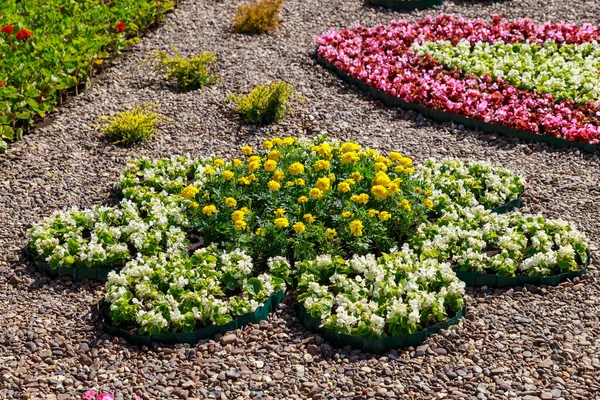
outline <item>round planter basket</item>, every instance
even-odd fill
[[[336,347],[341,348],[347,346],[367,352],[375,354],[381,354],[392,350],[411,346],[415,347],[419,345],[429,337],[437,333],[441,330],[457,324],[462,317],[466,314],[466,306],[449,319],[426,328],[413,334],[407,334],[395,336],[390,336],[377,339],[364,339],[359,337],[343,334],[339,334],[321,326],[321,321],[309,315],[301,302],[297,305],[297,315],[299,320],[305,328],[311,331],[320,333],[327,341]]]
[[[373,6],[379,6],[387,8],[394,10],[413,10],[417,9],[420,10],[443,4],[445,0],[367,0],[367,3]]]
[[[262,320],[266,320],[270,312],[275,311],[283,299],[285,295],[284,291],[279,291],[268,298],[264,304],[256,309],[252,312],[238,317],[226,324],[218,326],[216,325],[208,326],[189,332],[174,333],[151,335],[139,335],[129,330],[118,327],[113,325],[108,312],[108,304],[103,300],[98,303],[97,307],[102,323],[102,327],[105,332],[112,335],[122,337],[130,343],[136,345],[149,345],[154,342],[171,344],[182,343],[195,344],[201,340],[213,338],[215,334],[220,333],[221,334],[238,329],[250,323],[255,324]]]
[[[121,268],[113,267],[115,268],[98,268],[92,267],[88,268],[84,267],[70,268],[51,268],[47,262],[37,260],[31,252],[26,248],[23,252],[26,258],[32,261],[37,272],[48,274],[50,277],[55,278],[63,276],[69,277],[74,281],[82,281],[86,279],[91,281],[106,282],[108,275],[111,271],[117,271]]]

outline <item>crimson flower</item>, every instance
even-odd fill
[[[1,80],[0,83],[0,87],[4,87],[4,84]]]
[[[117,32],[120,33],[124,32],[126,27],[126,25],[122,22],[124,21],[119,21],[116,26]]]
[[[0,29],[0,32],[5,33],[8,35],[11,35],[14,30],[14,27],[11,25],[6,25]]]
[[[16,38],[19,40],[25,41],[29,38],[33,36],[32,32],[29,31],[25,29],[21,29],[18,33],[17,31]]]

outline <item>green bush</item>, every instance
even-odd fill
[[[184,89],[196,89],[216,82],[217,78],[214,74],[214,65],[217,60],[215,52],[202,52],[197,56],[189,58],[182,58],[178,49],[174,49],[175,57],[169,57],[165,51],[155,51],[150,59],[157,61],[155,68],[156,71],[163,74],[166,80],[174,82],[180,87]]]
[[[295,93],[291,85],[283,81],[278,81],[267,85],[257,85],[246,95],[233,94],[227,97],[234,102],[234,109],[239,112],[243,120],[260,125],[266,124],[283,119],[289,113],[291,113],[291,108],[289,104],[289,100]]]
[[[99,117],[106,124],[99,126],[106,139],[114,144],[129,145],[142,142],[150,138],[155,134],[157,125],[162,121],[168,119],[154,111],[159,106],[152,104],[145,104],[147,105],[137,106],[129,111],[118,113],[108,117]]]
[[[279,26],[279,14],[283,0],[259,0],[240,6],[236,9],[236,13],[234,17],[234,30],[236,33],[257,34],[272,32]]]
[[[0,5],[0,53],[3,59],[0,66],[0,152],[7,145],[2,139],[14,141],[22,135],[22,128],[41,120],[61,102],[66,90],[84,83],[89,85],[89,78],[95,68],[101,66],[104,61],[137,39],[131,37],[161,19],[165,13],[174,7],[173,0],[21,0],[1,0]]]

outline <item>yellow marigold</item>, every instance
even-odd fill
[[[294,186],[294,182],[292,181],[287,181],[286,183],[287,187],[291,187]]]
[[[182,191],[182,196],[186,199],[190,199],[194,197],[199,193],[199,189],[192,185],[185,187]]]
[[[233,212],[231,216],[232,218],[232,220],[236,221],[243,220],[245,217],[245,212],[241,210],[237,210]]]
[[[241,148],[242,153],[246,155],[251,155],[253,152],[253,150],[251,146],[245,146]]]
[[[207,175],[213,174],[215,171],[215,169],[211,167],[207,167],[204,169],[204,173]]]
[[[354,179],[350,178],[349,178],[345,180],[346,183],[350,185],[352,185],[356,184],[356,181]]]
[[[293,225],[293,228],[296,232],[301,233],[305,231],[306,230],[306,226],[302,222],[298,222]]]
[[[285,174],[282,170],[276,170],[273,175],[272,178],[272,179],[276,181],[280,181],[284,178]]]
[[[356,171],[352,173],[352,178],[357,182],[361,182],[363,178],[362,174],[360,172]]]
[[[260,168],[261,164],[260,160],[256,160],[249,162],[248,167],[250,171],[255,171]]]
[[[404,173],[408,175],[409,174],[410,174],[414,173],[414,169],[409,167],[410,168],[405,168]]]
[[[388,195],[390,196],[399,192],[399,185],[397,182],[393,181],[388,185]]]
[[[430,190],[427,190],[423,193],[427,196],[431,196],[433,194],[432,190],[428,189]]]
[[[216,206],[212,205],[207,205],[202,208],[203,215],[204,214],[208,216],[212,216],[217,211]]]
[[[276,146],[277,146],[281,145],[283,141],[282,140],[281,138],[277,137],[276,137],[272,139],[273,144]]]
[[[273,160],[267,160],[264,165],[264,169],[269,172],[272,172],[276,170],[277,166],[277,162]]]
[[[221,167],[225,165],[225,161],[222,159],[218,158],[214,160],[213,164],[218,167]]]
[[[362,230],[364,226],[360,220],[355,220],[351,222],[350,221],[349,225],[352,235],[356,237],[362,236],[363,233]]]
[[[265,232],[264,228],[257,228],[255,232],[258,236],[264,237],[265,233]]]
[[[283,215],[284,215],[286,211],[284,209],[280,208],[279,208],[274,211],[274,215],[277,217],[283,217]]]
[[[330,167],[330,162],[326,160],[319,160],[315,162],[314,167],[315,171],[326,170],[328,170]]]
[[[263,143],[263,148],[267,150],[271,149],[273,147],[273,143],[271,141],[267,140],[266,139]]]
[[[345,218],[350,218],[354,216],[354,214],[350,211],[345,211],[341,213],[341,216]]]
[[[350,185],[346,182],[340,182],[337,187],[338,191],[345,193],[349,192],[351,189]]]
[[[361,148],[361,146],[356,143],[352,142],[345,142],[340,148],[340,152],[343,153],[354,152],[358,152]]]
[[[431,208],[435,205],[434,204],[432,200],[428,198],[425,198],[423,201],[423,203],[426,207]]]
[[[369,209],[368,212],[369,217],[374,217],[379,214],[379,211],[375,209]]]
[[[350,199],[352,201],[361,204],[367,204],[369,199],[369,195],[365,193],[362,193],[358,195],[352,195]]]
[[[393,163],[389,158],[382,156],[377,156],[375,160],[378,163],[383,163],[388,167],[389,167],[394,164]]]
[[[380,162],[376,162],[374,165],[375,169],[378,171],[383,171],[383,172],[387,171],[387,167],[385,163]]]
[[[382,211],[379,215],[379,220],[382,221],[386,221],[390,219],[391,218],[391,214],[390,213],[386,211]]]
[[[304,186],[305,184],[305,183],[304,179],[301,178],[297,178],[295,181],[296,185],[300,186]]]
[[[293,137],[287,137],[283,139],[281,145],[286,146],[290,146],[294,144],[295,140]]]
[[[310,197],[316,200],[321,199],[323,196],[323,192],[318,188],[312,188],[309,192]]]
[[[268,182],[268,188],[272,191],[276,191],[280,189],[281,185],[280,183],[274,180],[272,180]]]
[[[252,183],[252,181],[254,182],[258,182],[258,178],[254,175],[256,174],[252,174],[248,176],[248,178]]]
[[[373,157],[377,157],[379,154],[377,150],[373,149],[367,149],[366,152],[367,155]]]
[[[195,209],[199,207],[199,204],[196,202],[191,202],[189,206],[190,208]]]
[[[302,217],[309,223],[314,223],[316,221],[316,217],[314,215],[310,214],[306,214]]]
[[[382,185],[376,185],[372,187],[371,191],[374,196],[376,200],[381,200],[386,198],[387,196],[387,189]]]
[[[240,208],[240,210],[241,211],[246,214],[250,212],[250,209],[247,207],[244,207]]]
[[[247,228],[247,223],[243,220],[238,220],[234,222],[234,229],[237,230],[243,230]]]
[[[411,158],[405,157],[401,157],[398,161],[400,165],[405,166],[403,167],[408,167],[412,166],[413,162]]]
[[[280,157],[281,156],[281,152],[278,150],[273,150],[269,152],[268,157],[269,160],[277,161]]]
[[[274,221],[274,225],[279,228],[284,228],[289,226],[289,222],[288,219],[284,218],[276,218]]]
[[[421,192],[421,188],[417,186],[416,188],[415,186],[414,192],[418,194],[422,193]]]
[[[232,171],[228,170],[224,170],[222,173],[222,175],[226,180],[230,180],[234,177],[234,173]]]
[[[237,206],[237,202],[235,198],[231,197],[227,197],[225,200],[225,204],[230,207],[235,207]]]
[[[401,159],[402,158],[402,154],[401,153],[392,151],[392,152],[389,153],[389,158],[392,160],[397,161]]]
[[[248,162],[257,161],[261,161],[261,160],[260,156],[256,155],[252,155],[252,156],[248,158]]]
[[[315,186],[325,192],[329,191],[331,187],[331,182],[329,178],[325,177],[320,177],[322,178],[318,178],[318,179]]]
[[[331,182],[335,182],[336,178],[335,174],[331,173],[328,176],[328,177]]]
[[[301,196],[298,198],[298,202],[301,203],[306,203],[308,200],[309,199],[305,196]]]
[[[235,167],[239,167],[243,165],[243,163],[240,159],[236,158],[234,159],[233,160],[233,166]]]
[[[304,171],[304,166],[302,163],[296,162],[289,167],[289,172],[293,175],[298,175],[303,173]]]
[[[405,168],[404,166],[400,165],[399,165],[395,167],[394,170],[396,173],[400,173],[404,172]]]
[[[380,171],[376,173],[375,177],[372,181],[373,185],[378,185],[387,186],[391,181],[391,180],[388,175],[384,172]]]
[[[325,232],[327,239],[332,240],[337,234],[336,230],[331,228],[327,228]]]
[[[342,163],[345,164],[352,164],[359,160],[360,158],[356,152],[351,151],[351,152],[344,153],[341,158]]]
[[[404,199],[400,202],[400,206],[406,210],[409,211],[411,211],[411,205],[408,200]]]

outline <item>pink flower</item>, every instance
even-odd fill
[[[82,398],[83,400],[87,400],[89,399],[94,400],[97,392],[93,390],[90,390],[85,392]]]
[[[102,393],[98,395],[95,400],[114,400],[114,396],[110,394],[104,393]]]

